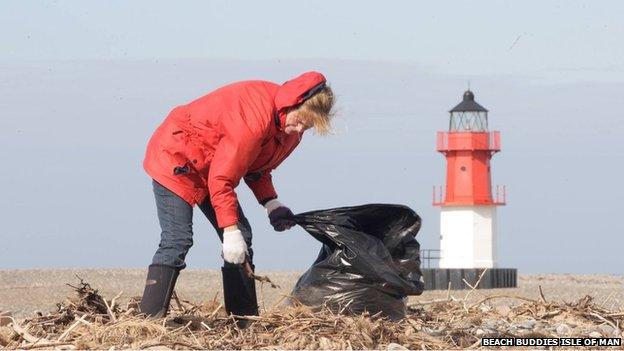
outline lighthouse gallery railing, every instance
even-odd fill
[[[487,150],[493,152],[497,152],[501,150],[500,131],[492,131],[490,132],[437,132],[437,151],[444,152],[462,150]],[[452,139],[452,143],[448,142]]]

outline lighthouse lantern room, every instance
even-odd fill
[[[445,156],[447,164],[445,189],[433,187],[433,205],[441,207],[440,236],[440,268],[497,268],[496,239],[497,206],[504,205],[506,199],[505,188],[497,186],[494,195],[492,190],[490,161],[493,155],[500,151],[500,132],[488,130],[488,110],[476,102],[473,92],[469,90],[463,94],[463,101],[450,110],[449,128],[447,132],[437,132],[437,151]]]

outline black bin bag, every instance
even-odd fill
[[[291,294],[294,299],[306,305],[318,308],[324,305],[335,311],[351,314],[360,314],[366,312],[397,320],[403,318],[406,312],[406,296],[419,295],[423,292],[424,286],[420,269],[420,246],[415,237],[421,227],[421,218],[407,206],[386,204],[370,204],[359,206],[338,208],[306,212],[295,216],[295,222],[323,244],[318,257],[311,267],[301,276]]]

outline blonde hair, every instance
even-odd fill
[[[321,135],[327,135],[331,130],[331,120],[333,117],[333,112],[332,110],[335,100],[333,92],[329,86],[325,86],[323,89],[306,100],[296,108],[299,114],[306,122],[311,124],[317,133]]]

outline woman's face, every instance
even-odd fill
[[[313,126],[303,119],[297,110],[293,110],[288,112],[286,116],[284,131],[287,134],[302,133],[306,130],[311,128]]]

